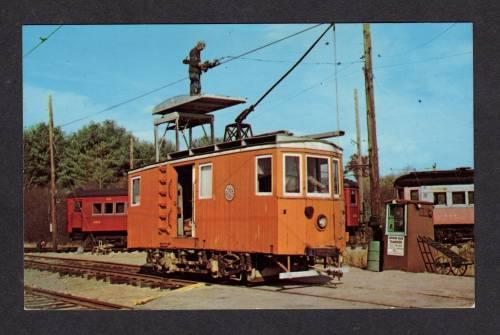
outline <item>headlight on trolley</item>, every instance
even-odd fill
[[[319,230],[323,230],[327,227],[328,221],[327,217],[325,215],[321,214],[320,214],[317,219],[316,225]]]

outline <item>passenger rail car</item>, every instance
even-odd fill
[[[111,242],[118,246],[126,246],[128,196],[127,189],[110,189],[108,190],[78,190],[68,195],[66,200],[67,206],[67,231],[73,240],[92,241],[102,240],[107,242]]]
[[[338,265],[347,240],[343,215],[344,203],[341,190],[342,170],[342,150],[333,143],[277,133],[176,153],[169,160],[129,172],[128,247],[148,249],[148,262],[159,272],[194,272],[210,274],[215,278],[234,277],[257,281],[270,277],[283,278],[308,275],[316,257],[330,257]]]
[[[396,179],[394,183],[397,198],[404,200],[413,200],[428,201],[434,203],[433,220],[436,240],[448,243],[459,243],[474,239],[474,191],[473,176],[474,170],[469,168],[458,168],[453,170],[413,172],[402,176]]]
[[[348,230],[350,234],[354,234],[355,231],[360,225],[361,202],[358,183],[352,180],[348,179],[344,179],[344,184],[345,208],[345,218],[346,230]]]

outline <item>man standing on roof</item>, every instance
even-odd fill
[[[203,63],[201,63],[201,52],[206,46],[203,41],[199,41],[194,48],[190,50],[188,62],[189,66],[190,90],[190,95],[199,95],[201,92],[201,71],[206,69]]]
[[[188,58],[183,61],[184,64],[189,64],[190,91],[190,95],[197,95],[201,94],[201,71],[206,72],[208,69],[219,65],[218,59],[212,62],[206,61],[202,63],[201,60],[201,52],[206,46],[205,42],[199,41],[196,45],[190,52]]]

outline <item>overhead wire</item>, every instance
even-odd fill
[[[248,51],[236,56],[227,56],[223,57],[223,59],[228,58],[230,58],[224,61],[220,61],[219,65],[225,64],[229,62],[245,56],[265,48],[298,35],[315,28],[324,24],[325,23],[320,23],[297,32],[279,39],[266,44],[260,47],[258,47]]]
[[[404,55],[410,52],[421,48],[431,43],[443,35],[456,25],[456,23],[452,23],[452,24],[442,31],[427,41],[423,43],[409,49],[405,51],[392,55],[385,55],[382,57],[398,57],[402,55]]]
[[[26,58],[28,56],[39,47],[44,43],[61,28],[62,28],[63,25],[59,25],[56,29],[51,32],[47,37],[40,37],[40,42],[27,52],[23,57],[24,58]]]
[[[185,77],[169,83],[129,99],[98,111],[79,118],[63,124],[59,125],[61,128],[89,118],[96,115],[106,112],[134,101],[154,93],[165,88],[169,87],[188,79],[188,77]],[[324,24],[321,24],[317,24],[284,37],[274,41],[248,51],[241,54],[237,56],[227,56],[222,58],[229,58],[228,60],[220,62],[218,65],[221,65],[242,57],[251,53],[258,51],[275,44],[310,30]]]

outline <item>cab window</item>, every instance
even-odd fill
[[[272,156],[257,156],[256,159],[256,191],[257,195],[267,195],[272,194]]]
[[[307,191],[308,195],[330,195],[329,164],[329,159],[321,157],[311,157],[310,155],[307,159]]]

